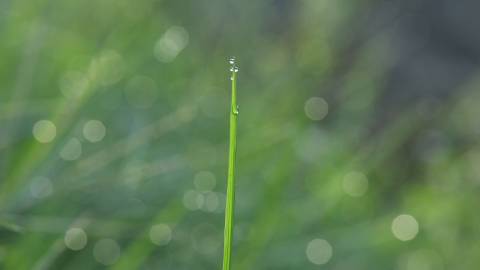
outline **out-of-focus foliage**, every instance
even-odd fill
[[[226,178],[229,93],[228,57],[235,54],[239,63],[239,126],[236,224],[233,263],[234,270],[269,269],[326,269],[471,270],[480,267],[480,218],[476,206],[480,204],[480,120],[480,83],[477,71],[480,50],[476,1],[357,1],[339,0],[271,1],[63,0],[1,0],[0,9],[0,268],[10,270],[35,269],[220,269],[222,256],[223,210]]]

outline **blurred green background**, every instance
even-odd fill
[[[477,207],[480,203],[480,97],[478,17],[479,2],[471,0],[390,0],[212,1],[123,0],[0,0],[0,270],[44,269],[221,269],[222,256],[230,82],[227,59],[235,54],[240,68],[238,87],[240,104],[236,216],[233,270],[267,269],[397,270],[471,270],[480,268],[480,218]]]

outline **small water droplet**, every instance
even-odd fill
[[[240,70],[239,69],[238,67],[234,67],[233,71],[236,73]]]
[[[230,57],[229,59],[229,63],[232,65],[236,64],[235,63],[235,57]]]
[[[235,70],[233,66],[230,68],[231,73],[232,72],[234,72],[234,70]]]

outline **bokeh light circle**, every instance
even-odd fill
[[[90,69],[91,77],[98,81],[101,85],[106,86],[114,84],[118,82],[125,75],[126,65],[124,60],[122,56],[117,51],[113,50],[106,50],[101,52],[99,56],[95,58],[92,64]]]
[[[34,137],[38,142],[43,143],[48,143],[52,141],[53,141],[56,136],[56,128],[55,124],[51,121],[47,120],[40,120],[34,124],[32,132]]]
[[[218,210],[219,206],[219,200],[218,195],[214,192],[206,192],[204,195],[204,204],[203,206],[204,210],[208,211],[209,212],[214,212]]]
[[[171,241],[172,237],[172,232],[171,227],[166,224],[157,224],[152,226],[149,232],[149,235],[151,242],[159,246],[163,246],[168,244]]]
[[[189,41],[189,35],[187,31],[183,27],[179,26],[173,26],[168,29],[156,43],[154,47],[154,54],[157,60],[167,63],[173,61],[177,56],[187,45]]]
[[[205,199],[204,194],[195,190],[189,190],[184,193],[183,199],[183,203],[186,208],[190,210],[196,210],[201,209],[204,204]]]
[[[342,186],[345,193],[353,197],[360,197],[364,195],[367,191],[368,189],[368,180],[364,173],[354,171],[346,174],[343,179]]]
[[[317,265],[321,265],[325,264],[332,258],[333,254],[333,249],[329,242],[323,239],[313,239],[313,240],[309,242],[306,249],[306,253],[308,260],[312,263]]]
[[[121,251],[119,244],[114,240],[112,239],[100,239],[95,245],[93,251],[93,253],[95,260],[104,265],[108,266],[113,264],[119,259]]]
[[[86,245],[88,240],[87,235],[83,229],[79,228],[70,228],[66,233],[64,239],[65,246],[70,249],[76,251],[83,249]]]
[[[215,188],[216,184],[216,179],[215,175],[211,172],[207,171],[201,171],[197,173],[196,173],[194,177],[194,184],[197,189],[203,191],[207,191],[212,190]]]
[[[88,120],[84,125],[83,130],[83,134],[86,140],[93,143],[101,141],[105,136],[106,132],[106,128],[102,122],[98,120]]]
[[[68,161],[72,161],[77,159],[81,156],[82,152],[82,146],[80,141],[76,138],[71,138],[71,139],[67,141],[67,142],[61,150],[60,153],[60,157],[65,160]]]
[[[327,116],[329,107],[327,102],[323,98],[317,97],[310,97],[305,103],[304,109],[305,111],[306,116],[312,120],[317,121],[324,119]]]
[[[417,221],[413,216],[405,214],[404,214],[397,216],[393,221],[391,227],[392,232],[396,238],[402,241],[407,241],[411,240],[415,238],[419,231],[419,225]]]

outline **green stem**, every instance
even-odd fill
[[[236,81],[238,68],[232,66],[232,75],[231,80],[232,84],[230,118],[229,150],[228,174],[227,183],[227,191],[225,213],[224,245],[223,270],[230,270],[231,266],[232,241],[233,239],[234,214],[235,194],[235,170],[236,150],[237,128],[238,110],[236,96]]]

